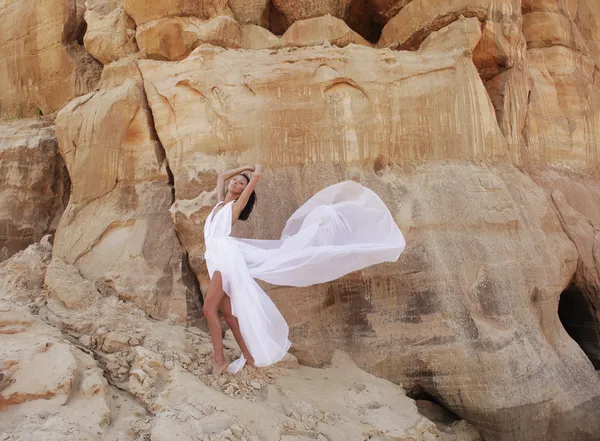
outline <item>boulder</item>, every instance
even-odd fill
[[[180,245],[168,213],[172,200],[172,190],[162,147],[155,134],[140,77],[134,61],[126,60],[109,68],[118,71],[113,75],[107,74],[100,90],[72,101],[57,116],[57,135],[60,149],[73,184],[69,204],[60,221],[54,244],[54,255],[75,266],[82,276],[103,286],[105,292],[132,301],[156,318],[166,318],[171,314],[185,321],[187,314],[187,297],[194,284],[185,280],[187,275],[185,252]],[[137,76],[128,76],[135,71]]]
[[[83,40],[86,50],[97,60],[104,65],[137,52],[138,48],[135,39],[135,23],[124,10],[122,0],[86,0],[86,10],[84,15],[87,27]]]
[[[239,24],[232,18],[225,16],[220,16],[209,20],[205,20],[194,17],[172,17],[156,20],[139,26],[137,30],[137,41],[140,46],[140,57],[164,60],[180,60],[188,56],[194,48],[202,44],[206,44],[228,48],[239,48],[243,44]]]
[[[208,19],[221,15],[231,14],[228,5],[228,0],[202,0],[198,1],[182,0],[170,0],[157,2],[153,0],[123,0],[123,6],[125,11],[135,22],[137,26],[156,20],[168,17],[196,17],[204,19]]]
[[[2,339],[0,371],[4,376],[0,381],[0,410],[3,416],[0,420],[0,430],[6,439],[33,439],[79,441],[101,441],[111,415],[107,399],[107,383],[93,358],[65,341],[59,332],[28,312],[26,308],[4,302],[0,306],[0,334]]]

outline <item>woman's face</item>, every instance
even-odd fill
[[[241,194],[247,185],[248,183],[247,179],[242,175],[237,175],[231,179],[228,184],[228,191],[234,194]]]

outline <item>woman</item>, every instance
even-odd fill
[[[220,174],[217,180],[217,193],[218,203],[209,217],[205,225],[205,237],[207,250],[206,259],[211,279],[204,302],[203,311],[207,319],[214,349],[214,355],[213,374],[219,375],[224,371],[228,364],[225,359],[222,338],[222,331],[218,315],[218,308],[222,311],[226,322],[230,328],[248,364],[254,366],[254,360],[244,342],[237,318],[232,313],[231,302],[228,295],[224,293],[221,271],[211,268],[210,249],[219,242],[213,234],[218,230],[209,231],[210,224],[209,220],[215,220],[220,210],[227,206],[231,213],[223,220],[230,228],[238,219],[247,220],[253,208],[256,198],[254,190],[261,177],[261,165],[243,167]],[[242,172],[249,171],[254,171],[252,179]],[[232,177],[227,186],[227,192],[225,188],[225,182]],[[228,231],[227,237],[231,229],[226,227],[221,231]]]
[[[220,375],[226,369],[231,373],[239,372],[246,363],[258,366],[267,366],[282,359],[291,345],[288,339],[288,327],[280,312],[254,279],[258,279],[274,284],[292,286],[306,286],[331,281],[351,272],[379,263],[396,261],[405,246],[404,238],[386,206],[375,193],[355,182],[348,181],[330,186],[318,192],[295,212],[288,220],[279,240],[261,240],[237,239],[230,236],[233,224],[239,219],[247,220],[256,199],[254,190],[261,177],[262,169],[260,165],[239,168],[219,175],[217,183],[218,203],[205,222],[206,262],[211,279],[203,307],[208,322],[214,348],[213,374]],[[218,309],[222,311],[242,352],[240,359],[228,365],[224,355]],[[254,171],[252,179],[245,175],[245,171]],[[225,182],[230,180],[225,191]]]

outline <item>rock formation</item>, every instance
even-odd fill
[[[467,422],[459,420],[450,425],[436,424],[419,414],[415,402],[405,396],[402,388],[358,369],[347,355],[337,352],[327,370],[299,367],[295,358],[289,354],[279,365],[266,369],[247,369],[240,375],[215,378],[204,373],[212,364],[210,338],[203,330],[150,321],[140,309],[113,296],[105,296],[84,280],[75,268],[54,257],[46,273],[47,290],[43,295],[32,289],[16,303],[9,289],[0,302],[0,333],[3,337],[0,371],[0,428],[6,441],[24,438],[50,440],[123,440],[127,439],[232,441],[270,439],[362,440],[366,437],[384,440],[401,439],[455,441],[480,441],[479,433]],[[45,250],[40,244],[26,249],[28,255],[43,259]],[[232,357],[240,355],[235,343],[229,335],[225,342]],[[21,279],[37,275],[15,269],[10,275]],[[9,274],[0,275],[0,282],[5,283]],[[104,370],[109,382],[101,375]]]
[[[30,328],[62,331],[73,359],[66,377],[88,365],[81,356],[92,352],[112,385],[98,389],[116,420],[88,439],[119,439],[130,420],[132,438],[231,439],[479,439],[498,441],[595,440],[600,432],[600,315],[600,273],[597,238],[600,227],[600,7],[596,0],[321,0],[316,2],[209,0],[203,1],[87,0],[34,9],[24,0],[0,8],[5,43],[0,43],[0,77],[15,88],[0,92],[4,119],[56,111],[56,139],[71,181],[70,199],[58,225],[65,183],[56,154],[41,148],[42,139],[52,139],[52,122],[7,122],[0,131],[3,176],[0,180],[7,228],[0,231],[8,257],[57,227],[50,261],[48,239],[0,263],[0,292],[10,317],[26,305],[33,314],[15,325],[24,346]],[[399,261],[356,272],[334,282],[308,288],[264,286],[290,323],[293,347],[287,363],[325,368],[249,370],[237,379],[212,380],[202,372],[211,355],[197,308],[208,281],[203,258],[203,223],[215,202],[216,174],[227,167],[260,162],[266,166],[254,214],[248,222],[235,224],[235,235],[276,239],[290,213],[320,188],[347,178],[367,185],[383,198],[409,242]],[[439,426],[420,418],[401,390],[370,374],[401,384],[411,397],[433,400],[419,405]],[[130,401],[116,414],[112,396],[135,398],[144,406],[144,417]],[[342,409],[334,397],[350,399],[351,407]],[[105,409],[94,403],[93,425]],[[16,436],[29,422],[7,428]]]
[[[188,298],[197,297],[193,282],[186,281],[187,265],[186,255],[177,238],[168,211],[172,201],[172,190],[162,148],[155,135],[140,76],[135,63],[126,61],[105,69],[101,90],[73,100],[57,116],[57,137],[73,184],[69,203],[59,225],[54,245],[54,253],[67,263],[75,265],[84,276],[100,284],[109,292],[122,298],[131,300],[154,317],[163,319],[172,314],[179,320],[186,319]],[[131,77],[119,77],[118,72]]]
[[[138,48],[135,39],[136,35],[134,20],[124,12],[122,1],[91,0],[86,2],[85,19],[87,27],[83,40],[86,49],[92,56],[103,64],[108,64],[136,52]]]
[[[46,114],[58,111],[71,99],[87,92],[94,88],[99,78],[100,66],[82,46],[85,29],[83,0],[48,0],[40,4],[34,0],[4,2],[0,7],[0,82],[3,86],[0,91],[0,117],[10,116],[20,118],[37,114]]]
[[[58,146],[54,131],[54,126],[51,121],[31,119],[24,119],[0,125],[0,262],[31,244],[39,241],[44,234],[55,231],[69,197],[69,178],[63,160],[58,151]]]

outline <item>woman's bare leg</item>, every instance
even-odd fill
[[[232,314],[231,303],[228,295],[224,295],[221,300],[219,307],[223,313],[227,324],[230,328],[239,347],[243,355],[247,362],[247,364],[253,366],[254,364],[254,360],[247,347],[244,341],[239,325],[238,319]]]
[[[218,308],[221,301],[225,294],[222,288],[222,280],[221,273],[216,271],[211,279],[204,302],[203,308],[203,312],[207,320],[210,332],[214,350],[214,355],[213,374],[220,375],[227,367],[227,363],[225,359],[222,338],[222,330],[218,314]]]

